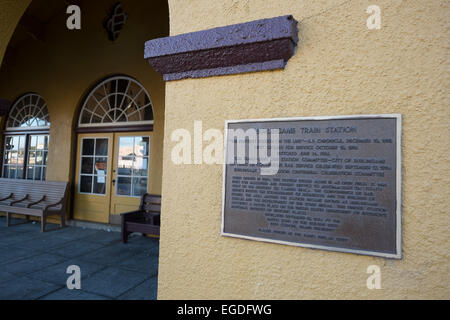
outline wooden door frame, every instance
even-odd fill
[[[69,219],[74,219],[74,215],[75,195],[77,191],[75,182],[77,173],[77,161],[78,139],[80,134],[88,134],[90,133],[95,134],[110,133],[114,134],[118,133],[153,132],[154,125],[144,125],[142,126],[129,126],[113,127],[115,126],[107,127],[102,127],[76,128],[73,140],[73,146],[72,168],[70,194]]]
[[[115,206],[119,204],[124,206],[129,205],[129,201],[136,202],[141,200],[142,196],[137,197],[132,195],[128,196],[124,195],[117,195],[117,189],[119,181],[118,174],[118,168],[120,156],[119,154],[120,150],[120,139],[123,137],[147,137],[149,140],[149,144],[147,170],[147,188],[146,193],[148,193],[151,185],[150,178],[150,159],[152,155],[151,149],[152,147],[152,131],[140,131],[136,132],[132,132],[123,132],[113,133],[114,141],[113,140],[112,170],[113,170],[111,174],[112,180],[116,180],[116,183],[111,187],[110,206],[111,204],[110,213],[110,220],[109,220],[111,224],[121,224],[120,215],[118,215]],[[126,209],[120,212],[127,212],[138,209],[138,205],[136,208],[131,209]],[[122,199],[123,201],[119,200]]]

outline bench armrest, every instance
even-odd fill
[[[54,207],[55,207],[62,204],[64,202],[65,198],[64,197],[60,199],[61,200],[56,203],[48,205],[44,208],[44,211],[46,211],[51,208]]]
[[[0,201],[4,201],[9,199],[13,197],[14,195],[12,192],[8,197],[4,198],[0,198]]]
[[[144,212],[140,210],[135,210],[137,211],[128,212],[119,214],[122,216],[131,216],[140,215]]]
[[[29,208],[42,202],[45,201],[46,196],[44,195],[39,201],[33,202],[29,204],[28,204],[27,208]]]
[[[156,225],[155,220],[155,218],[159,217],[162,215],[159,213],[147,213],[145,214],[147,218],[151,219],[152,224],[155,225]]]
[[[15,205],[16,204],[24,201],[28,199],[29,195],[27,194],[23,199],[11,202],[10,205],[11,206]]]
[[[123,213],[120,214],[122,219],[122,221],[129,221],[133,219],[134,218],[141,217],[143,213],[143,211],[138,210],[136,211],[135,211]]]

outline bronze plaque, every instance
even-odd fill
[[[238,121],[227,121],[226,126],[226,157],[224,167],[224,181],[222,235],[305,247],[401,259],[401,115],[371,115],[365,116],[321,117]]]

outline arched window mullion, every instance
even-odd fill
[[[44,99],[40,95],[33,93],[29,93],[19,98],[14,104],[10,111],[6,127],[6,131],[19,129],[22,130],[44,128],[48,128],[49,124],[46,119],[48,118],[48,112],[46,104]],[[43,102],[42,106],[39,105]],[[42,122],[45,125],[41,125]]]
[[[122,101],[120,105],[119,109],[122,109],[123,108],[123,104],[127,96],[129,96],[128,93],[131,83],[130,79],[129,81],[128,79],[128,83],[125,91],[124,92],[122,99]]]
[[[103,84],[103,88],[105,93],[105,98],[108,104],[109,109],[111,109],[112,108],[110,102],[109,98],[109,94],[107,92],[106,88],[106,84],[107,83]],[[111,120],[112,123],[113,121],[113,120],[109,115],[107,111],[105,109],[105,115],[106,113]]]
[[[137,109],[128,115],[130,116],[136,113],[140,113],[139,114],[141,118],[141,113],[139,112],[143,110],[147,107],[151,105],[151,103],[149,103],[145,105],[143,107],[137,108],[135,108]]]
[[[153,108],[150,97],[144,87],[138,82],[130,77],[122,76],[118,76],[104,80],[94,88],[87,96],[80,112],[80,116],[78,120],[78,127],[99,127],[108,125],[115,126],[127,126],[127,123],[135,127],[140,122],[144,125],[152,125],[154,120]],[[92,110],[88,109],[88,103],[95,104]],[[133,94],[131,88],[138,93]],[[97,118],[102,119],[100,124]],[[97,97],[100,92],[100,96]]]
[[[101,107],[104,112],[104,114],[108,116],[111,120],[111,121],[113,120],[109,115],[107,109],[106,111],[102,103],[105,98],[108,102],[109,105],[109,97],[110,96],[106,95],[100,101],[93,95],[94,98],[97,104],[93,111],[94,113],[100,105],[100,107]],[[99,116],[102,118],[104,118],[104,116]]]

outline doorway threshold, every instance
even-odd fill
[[[77,227],[88,229],[99,230],[110,232],[121,232],[121,227],[116,225],[91,222],[75,220],[70,220],[66,222],[68,226]]]

